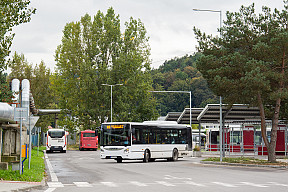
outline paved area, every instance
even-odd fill
[[[102,185],[110,187],[115,187],[123,185],[127,185],[148,186],[163,185],[167,186],[176,185],[174,186],[181,185],[195,185],[199,186],[222,185],[227,185],[224,183],[218,183],[214,182],[210,183],[195,183],[189,180],[182,183],[171,183],[171,181],[168,182],[156,181],[152,183],[139,182],[135,181],[130,181],[127,183],[123,183],[119,182],[119,183],[108,182],[92,183],[80,181],[78,182],[74,182],[71,184],[62,183],[57,181],[56,183],[52,178],[52,181],[48,182],[47,183],[48,187],[67,187],[67,185],[71,186],[74,185],[80,188],[83,187],[90,187]],[[45,186],[45,182],[44,180],[41,182],[32,182],[10,181],[0,181],[0,192],[9,191],[27,191]],[[207,153],[203,152],[202,157],[190,157],[191,159],[191,163],[194,164],[200,164],[202,160],[208,157],[219,157],[219,154]],[[271,183],[264,183],[265,187],[280,185],[288,188],[288,184],[280,183],[275,183],[269,182]],[[240,182],[241,183],[234,183],[233,185],[237,186],[248,185],[252,185],[253,183],[252,184]],[[268,157],[266,156],[256,156],[256,158],[261,159],[265,159]],[[284,162],[288,162],[288,159],[276,159]],[[167,174],[166,179],[168,179],[173,176],[168,176]],[[49,170],[49,163],[46,162],[47,165],[46,165]],[[262,187],[264,186],[259,186]]]
[[[33,188],[41,187],[46,183],[42,182],[29,182],[13,181],[0,181],[0,192],[18,191],[24,191]]]

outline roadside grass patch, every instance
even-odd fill
[[[23,174],[21,175],[19,174],[19,170],[16,171],[12,171],[12,167],[10,164],[8,170],[0,170],[0,180],[19,181],[37,182],[41,182],[43,178],[45,173],[45,169],[44,156],[43,150],[45,150],[45,147],[40,147],[39,150],[39,154],[37,151],[38,147],[34,147],[31,151],[31,157],[30,170],[28,167],[28,158],[26,159],[24,163]]]
[[[67,150],[79,150],[79,144],[68,144],[67,146]]]
[[[266,165],[277,165],[288,166],[288,163],[282,162],[277,161],[276,163],[272,163],[266,160],[261,159],[257,159],[249,157],[226,157],[222,159],[222,162],[230,163],[243,164],[249,164]],[[208,158],[201,161],[209,161],[216,162],[220,162],[220,158],[218,157],[212,157]]]

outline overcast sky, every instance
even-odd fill
[[[157,68],[166,60],[176,57],[180,57],[195,52],[195,47],[197,44],[193,30],[193,25],[209,34],[217,35],[217,31],[220,21],[219,13],[205,12],[194,12],[192,8],[220,10],[223,12],[223,20],[226,20],[225,11],[238,11],[241,5],[249,6],[254,2],[257,11],[261,11],[261,6],[266,5],[271,8],[283,9],[283,0],[31,0],[31,6],[37,9],[36,14],[33,15],[31,22],[18,26],[14,28],[15,36],[12,47],[12,53],[16,52],[24,54],[29,63],[38,64],[43,60],[48,67],[53,71],[55,66],[54,55],[57,45],[61,44],[62,32],[66,23],[74,21],[79,21],[82,16],[87,13],[94,16],[99,9],[105,13],[109,7],[113,7],[116,14],[119,14],[122,25],[132,17],[135,19],[140,19],[144,24],[147,30],[147,34],[150,38],[149,42],[151,49],[152,68]]]

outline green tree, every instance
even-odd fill
[[[55,99],[54,94],[50,88],[51,84],[50,80],[51,74],[50,69],[46,67],[43,61],[38,65],[36,65],[33,69],[33,65],[29,63],[23,54],[18,54],[15,52],[12,58],[9,62],[8,66],[10,67],[11,71],[8,77],[9,82],[16,78],[20,80],[20,83],[24,79],[29,79],[30,83],[31,92],[33,96],[36,109],[42,109],[57,108],[57,105],[55,103]],[[46,116],[41,116],[36,125],[41,127],[45,131],[50,124],[54,121],[54,115],[44,115]]]
[[[30,0],[1,0],[0,3],[0,72],[2,72],[6,67],[5,62],[5,58],[9,55],[10,51],[10,48],[12,44],[12,41],[15,35],[11,32],[13,27],[18,25],[22,23],[26,23],[30,21],[31,17],[31,15],[35,13],[36,9],[30,8],[28,8],[29,4],[30,4]]]
[[[203,55],[199,60],[197,67],[207,80],[214,93],[223,96],[226,102],[231,103],[244,103],[259,107],[261,118],[261,126],[262,136],[268,151],[268,160],[272,162],[276,161],[275,150],[277,135],[277,131],[281,102],[288,98],[287,83],[288,78],[287,71],[288,27],[288,12],[287,1],[285,1],[284,10],[280,11],[276,9],[272,12],[268,7],[263,7],[262,12],[258,15],[255,13],[254,4],[247,7],[242,6],[239,12],[227,12],[227,19],[224,23],[224,27],[220,29],[222,33],[222,38],[209,36],[194,28],[199,44],[199,50]],[[272,119],[271,141],[268,141],[266,133],[266,119]]]
[[[209,103],[214,103],[217,101],[215,96],[208,87],[206,80],[202,77],[201,73],[197,70],[196,65],[196,60],[199,56],[199,53],[194,55],[186,56],[179,58],[175,58],[167,61],[157,69],[152,70],[151,72],[153,80],[153,89],[161,91],[191,91],[192,95],[191,103],[192,107],[203,107]],[[174,111],[182,111],[186,108],[189,108],[189,94],[178,93],[170,94],[164,93],[155,95],[157,99],[158,105],[158,109],[163,117],[169,112]]]
[[[6,80],[7,74],[5,73],[2,74],[0,71],[0,102],[5,102],[9,103],[12,102],[12,92],[8,83],[7,82],[7,78]]]
[[[77,126],[84,129],[99,125],[106,117],[110,116],[110,88],[101,84],[123,84],[123,86],[117,86],[113,87],[113,121],[141,121],[155,118],[156,114],[155,107],[155,102],[148,90],[151,90],[150,62],[149,58],[150,52],[145,27],[141,21],[132,19],[125,23],[125,31],[121,34],[119,15],[115,15],[113,8],[109,8],[106,14],[99,11],[93,18],[87,14],[82,17],[80,21],[66,24],[63,33],[62,43],[58,47],[56,51],[56,64],[57,68],[53,78],[52,86],[54,90],[59,98],[59,104],[60,108],[65,109],[71,113],[71,117],[65,116],[65,121],[73,121],[69,124],[71,130]]]

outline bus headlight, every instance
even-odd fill
[[[125,149],[124,150],[125,153],[129,153],[129,148],[127,148]]]

